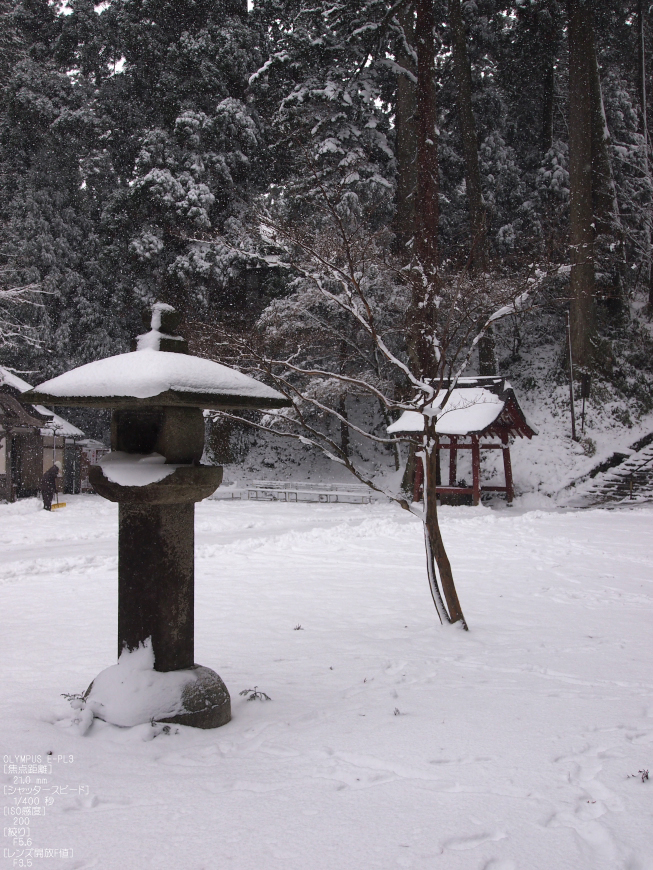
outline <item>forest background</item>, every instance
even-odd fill
[[[530,289],[529,301],[481,340],[470,371],[507,374],[524,394],[559,390],[567,382],[566,319],[569,311],[577,377],[591,375],[593,396],[623,428],[653,409],[651,229],[653,194],[647,115],[651,112],[649,6],[642,0],[418,0],[343,2],[284,0],[167,2],[163,0],[70,0],[63,6],[42,0],[0,1],[0,361],[35,383],[85,362],[129,349],[145,307],[158,298],[183,311],[193,351],[254,371],[281,349],[297,366],[325,372],[301,387],[312,425],[330,428],[322,409],[336,410],[336,444],[345,455],[350,449],[347,421],[357,390],[347,378],[360,379],[405,402],[415,386],[397,370],[379,364],[374,343],[315,292],[315,280],[333,280],[333,263],[351,253],[333,233],[336,223],[356,245],[368,277],[364,297],[396,359],[407,361],[419,377],[447,375],[445,368],[429,371],[423,298],[418,300],[405,276],[430,276],[440,286],[464,286],[447,310],[483,319],[496,300]],[[377,407],[372,428],[380,437],[393,414]],[[69,412],[91,434],[101,434],[102,422]],[[442,296],[430,296],[431,315],[437,319]]]

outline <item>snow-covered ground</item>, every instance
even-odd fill
[[[46,814],[31,817],[32,848],[73,849],[73,858],[34,859],[36,867],[187,870],[364,870],[400,868],[459,870],[647,870],[653,867],[653,783],[637,772],[653,768],[652,571],[651,509],[574,511],[443,509],[443,529],[471,632],[439,627],[427,588],[420,526],[415,519],[392,506],[206,502],[197,507],[196,661],[218,671],[232,691],[233,721],[215,731],[139,726],[127,730],[97,721],[83,737],[70,724],[70,707],[59,695],[83,691],[96,674],[116,660],[117,508],[95,496],[68,497],[68,507],[48,515],[34,500],[0,507],[0,592],[3,614],[0,743],[4,757],[54,754],[53,771],[38,796]],[[11,809],[19,786],[3,767],[4,807]],[[3,864],[12,867],[21,848],[5,835]],[[271,701],[249,701],[238,692],[258,687]]]

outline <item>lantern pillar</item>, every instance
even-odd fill
[[[111,452],[89,470],[89,479],[97,494],[119,505],[118,624],[118,662],[100,673],[81,697],[95,716],[117,725],[138,725],[156,720],[207,728],[219,727],[231,719],[230,697],[223,680],[213,671],[194,662],[194,504],[210,496],[222,482],[222,468],[201,465],[204,443],[204,408],[281,408],[291,404],[282,394],[230,368],[189,354],[186,340],[175,333],[181,316],[168,304],[153,304],[149,332],[136,338],[132,351],[84,365],[49,381],[29,393],[31,400],[45,405],[56,404],[112,409]]]

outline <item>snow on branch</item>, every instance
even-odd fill
[[[248,82],[250,86],[259,78],[265,74],[275,63],[285,62],[291,60],[290,55],[285,50],[274,54],[255,72],[249,77]]]
[[[0,287],[0,347],[11,348],[16,347],[20,342],[32,347],[40,346],[37,329],[19,317],[20,309],[24,306],[41,308],[44,304],[38,300],[38,295],[47,292],[37,283],[32,283],[20,286]],[[4,266],[0,271],[0,283],[16,271]]]

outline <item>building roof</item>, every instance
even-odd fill
[[[438,412],[436,429],[439,434],[448,436],[483,435],[496,436],[503,439],[509,436],[530,438],[538,432],[528,421],[518,402],[513,389],[505,379],[497,377],[459,378],[443,409]],[[387,428],[389,434],[422,432],[424,428],[424,414],[418,411],[404,411],[400,418]]]
[[[52,417],[51,421],[45,427],[41,429],[41,433],[45,435],[51,435],[54,428],[55,435],[70,438],[83,438],[85,433],[65,419],[58,415],[53,413],[43,406],[35,405],[37,410],[42,410]]]
[[[21,398],[21,403],[29,409],[34,409],[37,415],[37,420],[41,417],[46,419],[40,420],[42,426],[40,434],[49,435],[55,429],[57,435],[72,438],[79,438],[84,437],[84,432],[66,420],[42,405],[29,403]],[[3,386],[10,387],[8,391],[14,395],[23,394],[32,389],[31,385],[6,368],[0,367],[0,391]]]

